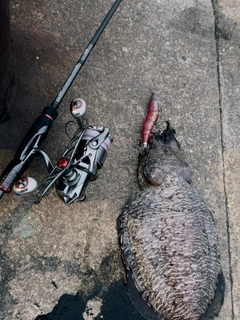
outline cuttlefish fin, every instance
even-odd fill
[[[218,316],[219,313],[224,302],[225,283],[223,272],[221,272],[218,277],[218,281],[216,290],[215,295],[213,299],[209,305],[208,308],[204,314],[202,315],[201,320],[211,320]]]
[[[137,288],[131,273],[130,270],[127,270],[127,278],[128,292],[128,296],[132,304],[136,310],[144,319],[149,320],[168,320],[161,315],[155,313],[153,309],[147,302],[147,301],[143,299],[141,293]]]

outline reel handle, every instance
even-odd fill
[[[23,198],[27,201],[31,203],[38,203],[41,198],[38,191],[37,192],[38,185],[37,181],[34,178],[30,177],[22,177],[16,181],[13,186],[13,191],[17,196],[21,196]]]
[[[86,101],[80,98],[77,98],[73,100],[72,101],[70,105],[70,111],[72,115],[77,121],[79,128],[85,128],[87,127],[89,123],[88,119],[86,115]]]

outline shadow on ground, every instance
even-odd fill
[[[120,320],[124,319],[127,320],[141,320],[142,318],[135,310],[130,302],[130,300],[128,299],[126,287],[123,280],[118,280],[110,285],[109,290],[101,295],[102,302],[102,306],[101,311],[97,317],[94,317],[94,320],[98,320],[102,319],[107,320],[113,320],[111,319]],[[45,315],[40,315],[34,320],[84,320],[83,315],[84,311],[90,316],[92,315],[90,309],[87,309],[87,302],[97,296],[101,288],[100,283],[95,285],[95,287],[91,295],[86,297],[80,292],[76,295],[72,295],[64,294],[59,300],[58,304],[53,308],[52,312]],[[92,319],[91,317],[88,319]]]

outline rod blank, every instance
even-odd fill
[[[51,106],[56,109],[60,106],[59,105],[76,77],[84,64],[101,35],[118,7],[122,0],[116,0],[101,24],[93,37],[87,46],[84,52],[78,61],[76,65],[72,71],[70,75],[66,81],[58,94],[52,103]]]

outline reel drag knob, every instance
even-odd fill
[[[79,98],[73,99],[70,105],[70,111],[73,116],[77,119],[78,124],[80,128],[84,128],[88,126],[88,120],[86,114],[86,103],[83,99]]]

